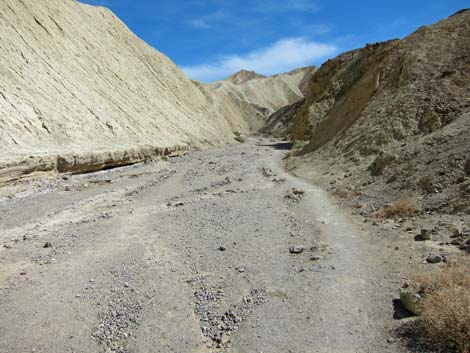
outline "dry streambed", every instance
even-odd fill
[[[399,341],[390,339],[395,323],[392,303],[401,279],[399,273],[400,259],[383,260],[391,255],[330,201],[322,190],[284,172],[280,164],[288,145],[260,139],[251,139],[246,144],[192,153],[162,162],[139,165],[84,175],[30,181],[28,191],[2,198],[0,204],[0,352],[336,352],[405,352]]]

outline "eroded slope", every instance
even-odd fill
[[[301,153],[304,157],[296,162],[306,175],[310,169],[321,166],[333,173],[336,185],[347,185],[381,196],[388,195],[388,200],[420,194],[423,208],[429,207],[453,212],[454,207],[460,211],[468,209],[470,186],[468,166],[470,133],[470,11],[462,11],[447,19],[429,27],[423,27],[404,39],[370,45],[362,49],[346,53],[324,64],[315,74],[309,84],[305,103],[290,113],[294,118],[293,137],[307,142]]]
[[[220,144],[233,140],[232,130],[245,131],[250,127],[244,119],[247,115],[255,120],[258,113],[250,106],[241,104],[190,81],[174,63],[139,39],[117,18],[107,9],[84,5],[71,0],[4,0],[0,4],[0,120],[2,127],[0,131],[0,179],[11,179],[35,170],[63,169],[98,168],[150,158],[154,155],[204,144]]]
[[[306,67],[291,72],[270,77],[264,77],[253,72],[243,71],[233,75],[223,81],[216,82],[211,85],[215,90],[242,103],[245,102],[256,108],[267,118],[280,109],[303,99],[304,95],[303,89],[307,78],[311,77],[316,68],[312,67]],[[257,128],[262,128],[266,121],[258,120],[258,124]]]

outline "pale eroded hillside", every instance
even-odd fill
[[[210,85],[218,92],[241,102],[247,102],[264,114],[267,118],[280,109],[303,99],[304,95],[303,90],[306,80],[317,70],[313,67],[306,67],[287,73],[268,77],[264,77],[253,72],[243,70],[238,73],[231,76],[223,81],[218,81]],[[259,124],[256,128],[262,128],[266,121],[258,120]]]
[[[138,38],[117,18],[108,9],[84,5],[71,0],[3,0],[0,4],[0,125],[0,179],[11,179],[33,171],[58,169],[62,171],[96,169],[108,166],[124,164],[174,150],[207,144],[222,144],[233,140],[232,130],[245,131],[249,129],[246,117],[254,126],[259,113],[249,105],[237,102],[189,80],[173,62]]]

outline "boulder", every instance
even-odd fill
[[[421,305],[422,298],[420,295],[409,288],[401,288],[400,291],[400,299],[406,309],[412,313],[418,316],[422,314]]]

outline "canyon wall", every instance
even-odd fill
[[[30,172],[55,170],[77,172],[127,164],[189,148],[233,142],[233,131],[248,131],[251,125],[258,126],[262,115],[250,105],[230,98],[187,78],[173,62],[138,38],[110,11],[104,8],[85,5],[72,0],[3,0],[0,4],[0,136],[0,180],[11,180]]]

